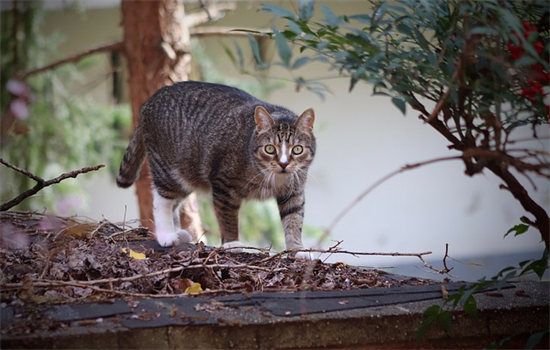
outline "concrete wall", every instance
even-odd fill
[[[341,248],[358,251],[391,251],[410,252],[433,251],[435,256],[442,256],[446,243],[450,244],[450,254],[455,257],[494,254],[540,249],[538,233],[533,231],[520,237],[503,239],[503,234],[512,226],[518,223],[524,211],[508,192],[499,189],[500,181],[489,172],[470,178],[463,174],[464,167],[458,160],[430,165],[397,176],[375,190],[348,213],[332,232],[331,240],[343,240]],[[358,194],[380,178],[406,164],[455,154],[447,150],[445,140],[435,131],[417,119],[417,115],[409,111],[405,118],[385,97],[371,97],[371,88],[361,83],[349,94],[347,79],[332,79],[324,81],[332,92],[322,101],[309,92],[296,92],[291,82],[268,96],[267,101],[287,106],[298,113],[309,107],[314,107],[316,114],[316,132],[318,140],[318,154],[312,167],[307,192],[306,223],[325,228]],[[52,13],[48,18],[48,30],[59,30],[68,38],[60,51],[64,54],[78,51],[87,47],[121,38],[119,9],[91,9],[83,15],[60,12]],[[104,217],[114,221],[137,219],[137,208],[133,191],[117,189],[112,179],[105,177],[96,177],[93,183],[87,184],[91,196],[88,209],[77,214],[97,219]],[[218,25],[256,27],[271,27],[270,17],[257,11],[258,3],[240,2],[238,10],[226,16]],[[218,37],[200,40],[206,51],[210,53],[216,67],[238,79],[252,79],[237,74],[223,52]],[[537,179],[537,191],[527,184],[528,189],[539,203],[549,208],[550,183]],[[328,2],[336,13],[359,13],[368,11],[363,2]],[[396,264],[396,259],[370,258],[359,259],[348,256],[339,256],[332,259],[357,264]],[[299,73],[312,77],[326,76],[337,77],[337,72],[328,72],[326,67],[314,66]],[[108,100],[109,80],[91,91],[100,100]],[[285,79],[285,72],[274,70],[266,74]],[[517,138],[530,137],[529,129],[517,134]],[[540,134],[549,135],[548,127],[540,130]],[[550,148],[547,139],[541,147]],[[328,241],[324,247],[334,244]]]

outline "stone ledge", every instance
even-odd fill
[[[181,298],[185,303],[163,299],[141,300],[142,305],[135,308],[126,309],[120,304],[121,309],[113,313],[116,317],[104,317],[100,323],[82,318],[86,315],[66,316],[68,327],[50,331],[43,331],[17,336],[2,333],[1,348],[194,348],[319,348],[323,347],[368,348],[415,348],[416,331],[421,324],[423,311],[429,306],[442,303],[440,297],[417,301],[398,302],[381,306],[370,306],[337,311],[309,313],[284,316],[273,314],[257,303],[250,301],[255,298],[240,298],[246,302],[230,302],[239,299],[234,296],[209,298]],[[459,311],[453,312],[453,333],[449,335],[437,328],[430,329],[422,346],[428,348],[480,348],[511,335],[519,335],[510,346],[522,348],[530,333],[549,328],[549,282],[521,282],[495,293],[480,293],[475,295],[479,310],[479,318],[475,320]],[[351,303],[349,294],[323,292],[323,298],[333,298],[343,306]],[[385,289],[369,289],[369,295],[355,296],[361,300],[395,292],[393,288]],[[407,293],[416,295],[426,293],[425,286],[407,287]],[[12,321],[4,308],[2,312],[3,326]],[[63,318],[62,314],[53,313],[47,313],[47,317]],[[312,294],[299,299],[306,303],[312,298]],[[148,313],[153,316],[150,320],[138,318]],[[542,341],[543,347],[548,347],[548,338]],[[284,297],[280,302],[285,303]]]

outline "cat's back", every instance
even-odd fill
[[[239,118],[243,114],[241,109],[261,103],[261,101],[241,90],[236,88],[224,85],[211,83],[192,81],[180,82],[161,88],[147,101],[143,104],[141,112],[143,121],[147,123],[153,122],[158,124],[163,119],[168,119],[173,122],[178,119],[188,122],[199,121],[203,123],[213,119]]]

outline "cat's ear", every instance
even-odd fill
[[[295,123],[298,128],[308,132],[312,132],[313,130],[314,119],[315,119],[314,111],[311,107],[301,114],[298,118]]]
[[[265,108],[261,106],[257,106],[255,109],[255,113],[254,117],[256,126],[256,131],[259,133],[270,130],[273,126],[275,123],[273,119],[269,113]]]

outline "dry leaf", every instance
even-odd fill
[[[441,285],[441,289],[442,297],[445,301],[446,300],[448,299],[448,292],[445,286],[443,285]]]
[[[74,225],[67,228],[66,231],[67,234],[76,238],[84,239],[85,238],[97,227],[97,224],[89,223],[79,223]]]
[[[199,294],[203,292],[203,290],[200,283],[193,283],[193,285],[192,285],[185,290],[184,294]]]
[[[135,252],[134,250],[125,248],[121,248],[122,252],[127,254],[129,249],[129,256],[133,258],[138,260],[142,260],[146,258],[146,255],[143,253]]]

